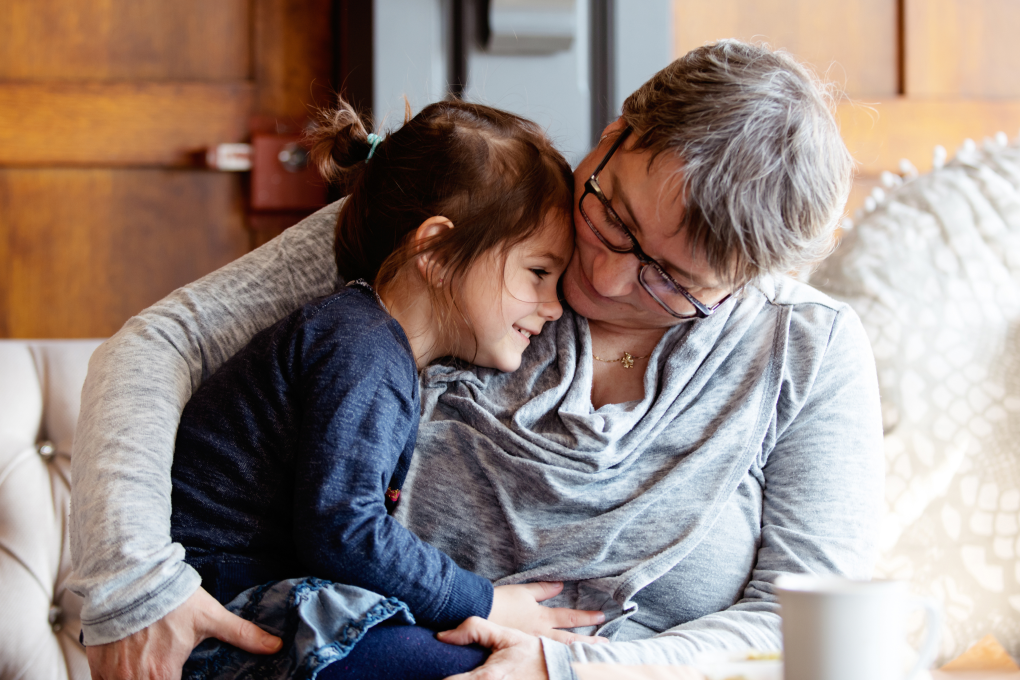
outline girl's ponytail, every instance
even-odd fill
[[[429,251],[432,262],[442,263],[449,287],[466,273],[470,264],[491,250],[501,250],[530,236],[543,226],[546,210],[556,207],[568,217],[572,212],[573,180],[570,168],[536,124],[495,108],[450,99],[428,105],[412,119],[405,99],[405,125],[389,132],[380,143],[349,103],[339,100],[335,110],[319,111],[317,125],[305,135],[313,164],[347,196],[338,213],[334,246],[339,277],[345,281],[365,279],[382,292],[415,257]],[[426,243],[415,243],[412,237],[419,225],[432,216],[444,216],[457,226]]]
[[[363,169],[363,164],[373,147],[368,138],[369,134],[364,122],[354,109],[344,99],[340,99],[335,109],[319,111],[315,121],[305,134],[305,142],[308,146],[311,162],[317,168],[324,179],[335,184],[343,193],[347,193]]]

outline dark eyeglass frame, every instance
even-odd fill
[[[611,251],[622,254],[633,253],[641,265],[638,275],[639,282],[645,290],[664,310],[675,318],[686,319],[707,318],[724,302],[731,296],[728,295],[711,307],[700,302],[681,285],[674,280],[657,262],[645,254],[635,237],[612,207],[609,201],[605,196],[598,182],[598,176],[616,151],[634,130],[628,126],[619,136],[585,184],[578,206],[582,216],[589,227],[602,243]],[[628,248],[619,248],[608,242],[595,226],[583,208],[583,201],[588,194],[594,195],[601,203],[609,217],[626,236],[632,245]],[[694,314],[681,314],[676,312],[657,296],[650,286],[644,279],[644,273],[648,267],[653,267],[658,274],[690,303],[695,309]]]

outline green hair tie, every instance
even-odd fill
[[[367,141],[371,146],[368,154],[366,158],[366,161],[370,160],[374,154],[378,144],[382,141],[382,137],[374,133],[369,133],[367,136]]]

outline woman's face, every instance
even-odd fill
[[[661,155],[649,167],[650,151],[633,152],[633,140],[629,139],[615,153],[599,174],[599,183],[613,208],[633,234],[646,254],[655,260],[679,283],[700,301],[710,306],[731,293],[707,263],[702,253],[694,251],[683,234],[676,232],[684,211],[680,198],[680,161]],[[647,292],[637,280],[641,264],[632,253],[615,253],[606,247],[591,230],[578,207],[585,183],[605,156],[616,136],[625,127],[621,120],[606,129],[610,134],[576,168],[573,214],[576,233],[576,246],[563,280],[564,297],[574,310],[593,321],[633,329],[666,328],[682,321],[667,313]]]

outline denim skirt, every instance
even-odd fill
[[[275,582],[251,588],[241,593],[225,608],[284,640],[282,650],[272,655],[251,654],[215,639],[209,639],[197,646],[184,666],[183,679],[230,678],[313,680],[329,663],[344,658],[371,627],[396,616],[396,622],[414,624],[414,619],[407,605],[395,598],[388,598],[358,587],[308,577]]]

